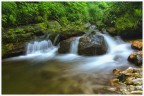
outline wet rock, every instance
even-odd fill
[[[90,56],[97,55],[101,55],[106,53],[107,49],[107,45],[104,40],[104,37],[99,35],[96,35],[92,33],[91,34],[83,36],[80,38],[78,48],[78,54],[81,55]],[[72,37],[72,38],[67,39],[60,42],[60,46],[58,50],[59,53],[69,53],[70,51],[71,42],[76,39],[74,38],[76,37]]]
[[[119,79],[120,82],[124,82],[126,79],[126,75],[124,74],[122,74],[118,76],[117,79]]]
[[[134,84],[133,83],[132,80],[134,79],[132,78],[128,78],[125,80],[125,84],[130,85]]]
[[[135,86],[131,85],[130,84],[129,89],[130,91],[134,91],[135,90]]]
[[[107,49],[107,45],[105,41],[104,42],[104,37],[103,36],[90,34],[91,35],[86,36],[82,36],[79,41],[78,52],[79,55],[91,56],[96,55],[101,55],[106,53]]]
[[[133,41],[131,47],[136,50],[142,50],[142,42],[138,41]]]
[[[58,50],[59,53],[65,53],[63,54],[71,52],[70,51],[71,42],[76,38],[73,37],[62,41],[61,43],[60,41],[60,46]]]
[[[123,71],[117,70],[119,69],[115,69],[113,70],[114,76],[114,77],[111,81],[111,85],[116,87],[118,92],[121,94],[142,94],[142,68],[135,68],[129,67],[129,68]],[[121,75],[121,77],[125,76],[125,81],[124,78],[122,83],[119,78]]]
[[[142,51],[138,51],[138,52],[130,54],[129,58],[128,56],[128,61],[135,64],[135,65],[140,66],[142,65],[142,57],[143,59],[142,54],[143,56]]]
[[[119,80],[120,79],[112,79],[111,81],[111,85],[114,86],[118,86]]]

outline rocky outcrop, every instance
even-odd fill
[[[116,87],[117,91],[121,94],[128,94],[126,95],[131,94],[142,94],[142,68],[133,68],[129,67],[129,68],[123,71],[122,71],[118,69],[114,69],[113,71],[114,77],[111,81],[111,85]]]
[[[129,58],[128,56],[128,61],[135,64],[135,65],[140,66],[141,66],[143,62],[142,61],[143,56],[141,55],[143,55],[142,51],[140,51],[130,54]]]
[[[91,56],[96,55],[101,55],[105,53],[106,53],[107,49],[107,45],[104,40],[104,37],[99,35],[93,35],[91,34],[87,36],[82,36],[79,41],[78,52],[79,55]]]
[[[133,41],[131,45],[131,49],[132,48],[136,50],[142,50],[142,42],[138,41]]]

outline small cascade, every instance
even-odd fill
[[[27,52],[25,53],[30,54],[38,52],[44,53],[47,52],[53,48],[52,42],[49,40],[42,40],[44,41],[38,41],[40,42],[36,41],[35,41],[32,43],[28,43],[27,48]]]
[[[117,44],[113,38],[107,33],[108,34],[101,34],[103,35],[106,42],[108,46],[108,52],[111,52],[113,48],[117,46]]]
[[[56,45],[57,39],[58,41],[59,34],[57,34],[54,40],[53,45]]]
[[[105,34],[98,32],[97,31],[96,35],[102,35],[104,38],[108,46],[108,52],[106,54],[99,56],[92,57],[86,58],[85,57],[85,62],[81,65],[80,66],[79,68],[78,66],[78,71],[79,69],[84,70],[91,71],[95,71],[99,72],[101,70],[106,70],[104,71],[112,70],[114,68],[122,66],[128,66],[129,62],[127,60],[128,56],[133,52],[135,51],[131,49],[130,44],[131,43],[127,43],[123,41],[120,37],[114,37],[117,39],[115,39],[108,34],[109,33],[103,33]]]
[[[79,41],[80,37],[76,37],[74,41],[71,42],[70,53],[77,54]]]

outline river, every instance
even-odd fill
[[[129,66],[134,67],[136,66],[131,65],[127,60],[128,56],[135,51],[131,49],[130,44],[130,43],[125,42],[119,37],[112,38],[109,34],[104,34],[100,33],[98,34],[104,36],[104,38],[108,45],[108,51],[106,54],[99,56],[81,56],[77,54],[78,46],[79,41],[80,37],[76,37],[76,38],[71,44],[70,53],[68,54],[58,54],[57,50],[59,46],[54,46],[50,40],[36,41],[31,42],[27,44],[26,55],[4,59],[2,62],[2,94],[108,94],[106,93],[112,94],[116,94],[116,92],[111,92],[105,89],[112,86],[110,84],[110,80],[112,77],[112,70],[116,68],[123,69],[125,69],[129,67]]]

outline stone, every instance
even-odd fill
[[[118,93],[123,94],[128,94],[126,95],[133,94],[142,94],[142,68],[134,68],[131,67],[127,68],[127,69],[123,71],[119,71],[119,69],[115,69],[114,68],[113,73],[115,73],[113,79],[111,81],[111,85],[117,88]],[[121,78],[124,82],[123,83],[120,79],[121,76]],[[123,75],[125,78],[126,79],[123,79]]]
[[[71,42],[76,38],[73,37],[62,41],[61,43],[60,41],[60,46],[58,50],[58,53],[63,53],[63,54],[71,52],[70,51]]]
[[[133,84],[132,80],[134,79],[132,78],[127,78],[125,82],[127,85],[132,85]]]
[[[119,82],[119,79],[112,79],[111,82],[112,87],[113,86],[117,86]]]
[[[130,91],[134,91],[135,90],[135,86],[131,85],[130,84],[129,89]]]
[[[82,36],[79,41],[78,52],[79,55],[89,56],[100,55],[105,54],[107,51],[107,45],[105,41],[103,36],[92,34],[91,34],[87,36]]]
[[[81,36],[81,37],[79,41],[78,50],[78,54],[81,55],[88,56],[101,55],[106,53],[107,51],[107,45],[105,41],[104,42],[104,37],[96,34],[90,33],[92,34]],[[65,54],[70,52],[71,43],[75,38],[76,37],[71,37],[71,38],[64,40],[60,42],[60,46],[58,50],[58,54],[59,53]]]
[[[141,55],[143,55],[142,51],[140,51],[130,54],[129,58],[128,56],[128,61],[136,65],[137,66],[141,66],[143,62],[142,61],[143,56]]]
[[[136,50],[142,50],[142,46],[143,46],[141,41],[133,41],[131,45],[131,49],[132,48]]]

